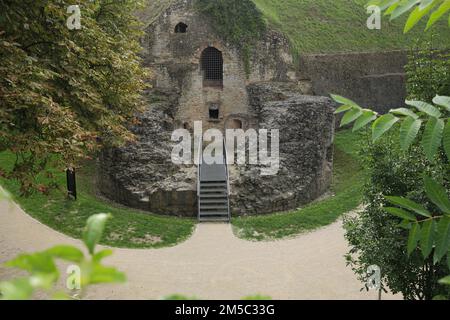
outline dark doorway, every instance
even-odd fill
[[[203,87],[223,87],[223,59],[222,52],[212,47],[208,47],[202,52],[201,59],[201,68],[203,72]]]

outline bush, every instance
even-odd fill
[[[365,169],[370,172],[370,177],[364,188],[364,201],[366,207],[361,214],[355,217],[346,217],[344,225],[346,232],[346,236],[351,248],[347,256],[348,263],[356,273],[361,281],[365,282],[368,278],[367,268],[372,265],[377,265],[381,268],[383,285],[387,286],[394,293],[402,293],[405,299],[431,299],[438,295],[450,298],[449,288],[438,284],[438,280],[449,274],[449,269],[445,261],[436,265],[433,264],[432,257],[424,260],[418,248],[409,258],[406,245],[408,237],[408,231],[406,225],[399,229],[400,219],[384,211],[383,207],[387,204],[384,196],[403,196],[420,203],[426,208],[432,211],[436,208],[428,201],[423,184],[423,176],[428,175],[438,181],[445,181],[448,186],[450,180],[449,167],[445,156],[442,151],[434,162],[430,162],[423,153],[422,149],[416,145],[408,152],[400,151],[394,135],[387,135],[379,144],[367,146],[361,153],[366,154],[364,162]]]
[[[407,83],[406,83],[408,95],[410,100],[419,100],[429,102],[434,98],[436,94],[442,96],[450,96],[450,51],[433,50],[433,40],[427,43],[428,49],[411,51],[409,55],[409,62],[405,67],[407,75]]]

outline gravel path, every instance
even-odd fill
[[[377,299],[376,292],[360,292],[361,285],[351,270],[345,264],[343,256],[347,250],[341,222],[338,222],[312,233],[302,235],[294,239],[272,242],[250,242],[238,239],[233,235],[230,224],[200,224],[189,240],[175,247],[153,250],[115,249],[113,256],[105,260],[106,264],[114,265],[127,274],[128,280],[127,284],[95,287],[90,290],[87,299],[158,299],[171,294],[177,293],[209,299],[237,299],[254,294],[269,295],[275,299]],[[72,239],[45,226],[24,213],[20,208],[13,204],[0,201],[0,264],[20,253],[45,249],[56,244],[70,244],[81,245],[80,241]],[[16,271],[0,267],[0,280],[5,280],[17,275]],[[384,294],[383,299],[394,299],[399,298]]]

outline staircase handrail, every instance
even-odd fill
[[[224,156],[224,163],[226,171],[226,175],[227,191],[228,212],[228,220],[231,221],[230,202],[229,197],[230,199],[230,181],[229,177],[228,158],[228,153],[226,141],[226,140],[225,136],[223,140]]]

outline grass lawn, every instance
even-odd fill
[[[137,248],[159,248],[174,245],[188,238],[193,231],[196,221],[192,219],[159,216],[140,212],[136,210],[124,208],[97,197],[91,177],[94,175],[92,166],[87,166],[82,173],[78,175],[78,201],[67,200],[64,191],[55,190],[48,196],[36,193],[28,197],[19,197],[19,185],[16,181],[2,180],[1,184],[14,195],[14,200],[29,214],[38,220],[56,230],[75,238],[80,238],[86,219],[91,215],[98,213],[110,213],[114,216],[107,224],[102,244],[116,247]],[[251,240],[266,240],[279,239],[292,236],[324,226],[333,222],[344,213],[350,211],[358,206],[361,200],[361,188],[364,181],[364,177],[358,163],[357,156],[359,145],[364,136],[347,130],[337,133],[336,138],[334,178],[332,189],[334,196],[325,199],[311,204],[297,211],[264,216],[233,218],[232,223],[240,237]],[[13,166],[14,156],[3,152],[0,156],[0,162]],[[60,185],[65,186],[65,174],[61,172],[54,172]]]
[[[418,25],[406,35],[403,34],[403,28],[408,14],[389,23],[389,17],[382,17],[382,30],[369,30],[366,24],[369,16],[366,12],[365,6],[369,0],[252,0],[263,14],[269,24],[286,35],[290,40],[296,52],[300,54],[311,53],[351,52],[366,51],[377,51],[399,49],[408,49],[414,47],[415,40],[419,38],[426,40],[426,35],[430,36],[430,32],[424,33],[425,21]],[[148,2],[148,6],[142,14],[143,20],[147,23],[154,21],[155,17],[176,0],[153,0]],[[433,43],[435,47],[450,48],[450,36],[446,19],[445,19],[433,28],[439,35],[440,40]]]
[[[88,217],[98,213],[111,213],[113,217],[108,223],[101,243],[108,246],[130,248],[158,248],[172,246],[187,239],[193,232],[196,221],[192,219],[161,216],[143,213],[138,211],[121,207],[96,197],[92,181],[88,176],[92,175],[91,168],[87,167],[84,175],[79,175],[77,181],[78,201],[73,201],[66,199],[64,191],[54,190],[48,197],[37,192],[28,197],[19,197],[19,185],[16,181],[2,180],[1,184],[13,195],[15,201],[31,216],[54,229],[74,238],[81,238],[82,230]],[[15,157],[3,152],[0,156],[0,162],[12,165]],[[65,173],[55,172],[59,185],[65,187]],[[45,179],[43,176],[37,179]]]
[[[360,203],[362,198],[361,191],[364,181],[364,175],[358,162],[358,152],[360,144],[365,137],[361,134],[353,134],[350,130],[337,132],[336,139],[334,170],[334,180],[332,188],[333,196],[318,202],[313,203],[299,210],[291,212],[261,216],[233,218],[232,223],[235,228],[235,232],[239,237],[250,240],[273,240],[297,235],[303,232],[310,231],[320,227],[328,225],[332,223],[343,214],[356,208]]]
[[[398,49],[406,49],[414,47],[415,40],[419,38],[426,39],[424,31],[426,23],[422,22],[407,34],[403,35],[403,30],[408,14],[389,23],[389,17],[382,17],[382,30],[368,30],[367,25],[368,16],[365,6],[369,0],[252,0],[262,12],[270,24],[285,34],[291,41],[296,52],[301,54],[358,51],[374,51]],[[445,18],[434,30],[440,34],[442,40],[433,44],[442,48],[450,48],[450,36]]]

